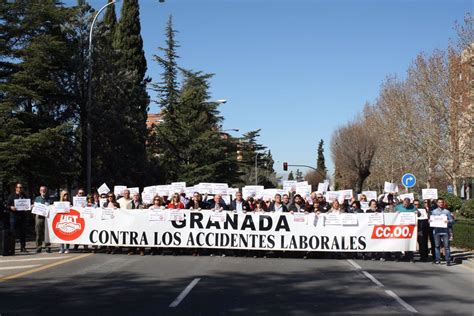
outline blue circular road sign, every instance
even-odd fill
[[[403,175],[402,179],[402,183],[406,188],[410,188],[414,186],[415,186],[416,182],[416,178],[413,174],[409,173],[407,173]]]

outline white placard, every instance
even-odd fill
[[[365,211],[364,212],[370,208],[369,206],[369,202],[360,202],[361,206],[361,209]]]
[[[50,207],[47,205],[39,203],[34,203],[33,209],[32,210],[32,214],[34,214],[42,216],[47,217],[49,213]]]
[[[328,203],[331,203],[338,199],[339,194],[338,191],[327,191],[325,194],[325,198]]]
[[[80,211],[80,217],[82,218],[86,218],[91,219],[95,218],[95,213],[97,209],[88,207],[84,208]]]
[[[384,185],[384,192],[389,193],[396,193],[398,192],[398,188],[397,184],[388,182],[385,182]]]
[[[142,195],[142,199],[143,203],[148,204],[153,204],[153,201],[155,194],[150,192],[143,192]]]
[[[342,225],[345,226],[349,226],[358,225],[358,219],[357,214],[353,213],[344,213],[340,215],[341,217]]]
[[[399,197],[400,201],[402,201],[406,198],[409,198],[412,203],[414,199],[414,194],[412,193],[407,193],[405,194],[400,194]]]
[[[375,191],[362,191],[362,195],[363,194],[367,197],[367,201],[369,201],[373,199],[377,201],[377,192]]]
[[[77,196],[73,197],[73,207],[78,207],[82,208],[87,206],[87,197],[85,196]]]
[[[54,212],[57,213],[69,213],[70,211],[70,202],[66,201],[62,202],[54,202]]]
[[[447,228],[447,224],[448,220],[446,215],[431,215],[430,218],[430,227],[443,228]]]
[[[438,199],[438,190],[436,189],[422,189],[422,199],[425,200],[434,200]]]
[[[318,186],[317,191],[321,193],[328,191],[329,183],[327,182],[323,182],[325,183],[318,183]]]
[[[30,199],[14,199],[14,206],[17,212],[18,211],[27,211],[31,210],[31,203]]]
[[[369,226],[378,225],[384,225],[384,214],[382,213],[368,213],[368,224]]]
[[[104,194],[108,194],[110,191],[109,187],[105,184],[107,183],[103,183],[98,189],[98,193],[101,195]]]
[[[114,209],[104,208],[105,209],[101,209],[101,220],[110,220],[114,218]]]
[[[156,194],[160,196],[161,197],[166,196],[170,196],[170,186],[168,185],[157,185],[156,188]]]
[[[144,193],[149,193],[155,195],[156,193],[156,186],[146,186],[148,187],[144,187],[143,192]]]
[[[199,183],[197,186],[199,193],[204,194],[212,194],[212,183]]]
[[[149,215],[149,221],[166,221],[166,214],[164,211],[160,210],[153,210]]]
[[[415,212],[402,212],[404,213],[399,213],[400,222],[398,223],[401,225],[415,225],[416,223],[416,216]]]
[[[350,200],[353,196],[353,190],[351,189],[349,190],[343,190],[337,191],[338,193],[338,200],[341,204],[344,200]]]
[[[121,196],[123,196],[123,192],[126,188],[127,190],[127,186],[119,185],[118,186],[114,186],[114,194],[116,197]]]
[[[306,225],[307,221],[307,216],[306,214],[298,213],[293,213],[293,222],[301,223],[305,223]]]
[[[283,181],[283,190],[286,192],[294,192],[296,191],[296,187],[297,181],[295,180],[285,180],[287,181]]]
[[[226,213],[224,212],[218,212],[220,213],[214,212],[210,217],[212,222],[225,222],[226,218]]]
[[[337,214],[328,213],[323,215],[325,215],[324,225],[326,226],[329,225],[342,225],[342,220],[341,215]]]
[[[169,221],[182,221],[186,218],[185,217],[184,211],[175,209],[174,210],[170,210],[169,215]]]
[[[421,214],[418,216],[418,220],[426,220],[428,219],[428,215],[426,209],[420,208],[419,207],[418,212]]]
[[[186,182],[172,182],[170,186],[170,190],[172,194],[177,193],[183,193],[185,190],[186,186]]]
[[[130,194],[130,196],[133,196],[134,193],[139,193],[139,189],[138,187],[135,187],[131,188],[126,188],[129,190]]]

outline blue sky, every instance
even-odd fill
[[[362,109],[366,101],[373,102],[378,96],[380,85],[386,76],[392,74],[404,77],[407,68],[418,53],[447,47],[449,39],[455,37],[454,22],[463,20],[464,14],[472,10],[472,1],[459,0],[431,1],[402,0],[398,1],[362,0],[358,1],[316,0],[167,0],[164,4],[154,0],[141,0],[142,35],[148,63],[148,75],[158,82],[161,70],[151,57],[157,53],[157,47],[165,45],[164,28],[169,15],[173,15],[174,28],[179,31],[177,38],[181,46],[178,50],[180,66],[215,74],[211,90],[214,99],[226,98],[228,102],[219,108],[224,118],[223,129],[239,128],[239,133],[231,132],[234,137],[251,130],[261,129],[260,142],[269,148],[277,161],[274,169],[286,178],[287,173],[282,171],[282,162],[315,166],[317,144],[321,138],[325,141],[325,155],[328,166],[332,170],[329,145],[332,133],[337,127],[354,118]],[[91,5],[98,9],[107,0],[91,0]],[[159,111],[158,107],[152,103],[150,113]],[[76,1],[65,1],[70,4]]]

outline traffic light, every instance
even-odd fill
[[[283,170],[286,171],[288,170],[288,163],[287,162],[283,162]]]

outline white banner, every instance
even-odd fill
[[[422,199],[425,200],[434,200],[438,199],[438,190],[436,189],[422,189]]]
[[[120,209],[102,210],[102,216],[94,216],[90,218],[81,218],[81,209],[72,208],[68,214],[56,214],[47,218],[49,238],[50,242],[55,243],[119,246],[192,248],[220,248],[231,249],[305,251],[416,251],[416,225],[397,225],[397,214],[383,214],[385,225],[377,225],[369,226],[369,216],[374,214],[354,214],[358,222],[350,221],[351,225],[343,225],[341,217],[338,226],[326,226],[323,220],[317,220],[314,213],[307,214],[305,221],[301,214],[277,213],[246,214],[230,212],[215,213],[209,210],[198,211],[186,210],[146,210],[140,211]]]

